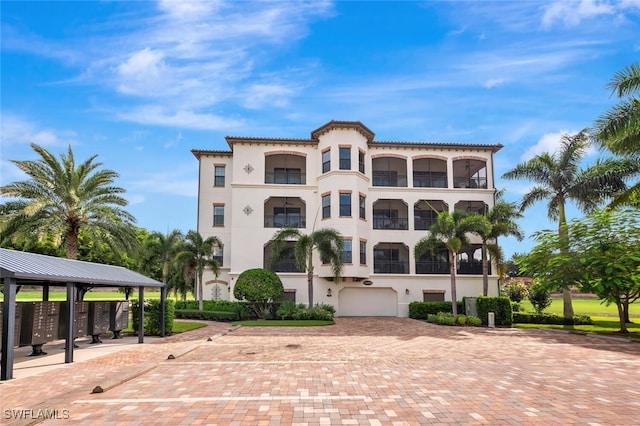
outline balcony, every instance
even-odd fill
[[[374,247],[373,256],[374,254],[374,273],[383,274],[409,274],[409,251],[407,246],[401,243],[380,243]]]
[[[482,275],[482,261],[460,261],[457,266],[457,274],[462,275]],[[489,270],[489,274],[491,273]]]
[[[300,197],[271,197],[265,201],[264,210],[264,228],[283,228],[287,227],[296,228],[306,228],[306,204]]]
[[[403,200],[395,199],[378,199],[373,204],[373,229],[381,229],[404,230],[408,230],[408,206]]]
[[[372,185],[375,186],[398,187],[407,187],[407,167],[406,160],[393,157],[380,157],[372,160]]]
[[[265,184],[303,185],[306,184],[306,158],[300,155],[286,154],[276,154],[274,155],[269,155],[265,157]]]
[[[285,259],[276,265],[271,269],[273,272],[292,273],[298,273],[302,272],[297,266],[295,259]],[[270,269],[269,266],[271,258],[265,260],[263,265],[264,269]]]
[[[454,188],[470,188],[487,189],[488,185],[487,180],[487,176],[486,161],[474,160],[462,159],[464,160],[457,160],[453,162],[453,172]]]
[[[383,215],[377,215],[374,211],[373,224],[373,229],[381,229],[404,230],[408,229],[408,217],[390,217]]]
[[[284,214],[282,215],[265,215],[264,220],[264,228],[306,228],[306,219],[299,215],[288,215]]]
[[[448,205],[441,200],[420,200],[414,204],[414,230],[428,230],[437,220],[439,212],[448,211]]]
[[[413,161],[413,187],[422,187],[445,188],[447,187],[447,162],[444,160],[429,158],[422,158]]]

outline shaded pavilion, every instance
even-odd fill
[[[66,286],[66,310],[65,363],[73,363],[75,301],[79,291],[81,295],[90,288],[98,287],[107,288],[119,287],[138,288],[139,300],[144,301],[144,287],[161,288],[161,336],[164,336],[166,290],[163,283],[122,267],[55,257],[0,248],[0,277],[4,286],[4,296],[2,314],[2,347],[0,380],[8,380],[13,378],[13,369],[15,337],[14,333],[16,317],[16,294],[21,285],[42,286],[43,301],[48,300],[49,286]],[[138,343],[144,343],[144,303],[139,303],[138,316]]]

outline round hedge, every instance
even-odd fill
[[[250,302],[268,302],[279,299],[284,295],[284,287],[278,275],[268,270],[257,268],[247,270],[240,274],[234,288],[234,297],[239,300],[246,300]]]

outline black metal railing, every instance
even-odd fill
[[[289,272],[293,273],[302,272],[298,267],[295,259],[286,259],[282,261],[276,265],[272,268],[270,268],[270,259],[265,259],[263,266],[265,270],[266,269],[272,270],[274,272]]]
[[[373,229],[381,229],[404,230],[408,230],[408,218],[404,217],[392,218],[384,216],[374,216],[373,221]]]
[[[474,178],[458,177],[454,177],[454,188],[468,188],[487,189],[487,178]]]
[[[423,187],[446,188],[447,186],[447,178],[446,173],[426,172],[414,172],[413,177],[413,187]]]
[[[395,172],[383,171],[379,171],[373,170],[372,177],[373,175],[373,180],[372,185],[375,186],[405,187],[407,187],[407,175],[400,175]]]
[[[423,218],[415,216],[414,219],[414,229],[417,230],[427,230],[437,221],[437,217],[429,218]]]
[[[306,219],[301,214],[300,216],[294,215],[278,215],[274,216],[270,215],[264,215],[264,228],[283,228],[287,227],[296,228],[306,228]]]
[[[283,184],[302,185],[306,184],[306,177],[305,172],[265,172],[265,184]]]
[[[450,274],[450,265],[448,262],[436,261],[416,261],[416,274]]]
[[[474,261],[470,262],[466,261],[461,261],[463,262],[458,262],[457,269],[457,273],[463,275],[482,275],[482,261]],[[490,270],[489,273],[490,275]]]
[[[400,274],[409,274],[409,261],[396,261],[374,260],[374,273]]]

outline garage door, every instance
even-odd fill
[[[339,294],[339,316],[397,316],[397,294],[392,288],[343,288]]]

